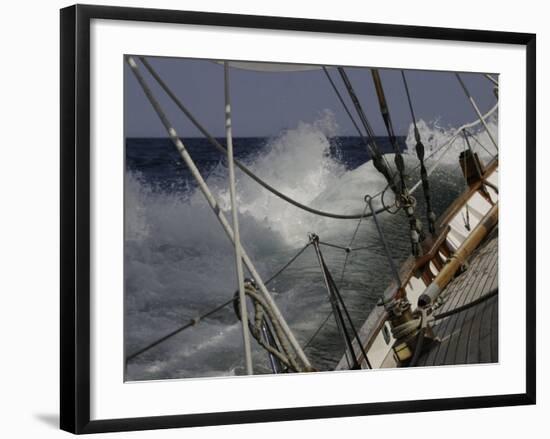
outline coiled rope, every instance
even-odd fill
[[[291,350],[290,344],[280,326],[277,319],[268,303],[259,295],[253,281],[247,280],[245,283],[245,294],[252,299],[254,306],[254,325],[250,321],[248,326],[251,334],[262,348],[275,357],[288,368],[294,371],[299,372],[306,371],[306,368],[299,365],[296,360]],[[262,337],[262,328],[266,323],[266,316],[272,326],[278,341],[278,346],[272,345]],[[239,320],[241,320],[240,308],[239,307],[240,300],[238,294],[235,295],[234,310]]]
[[[412,358],[408,365],[410,367],[415,367],[420,356],[422,350],[425,333],[429,325],[438,320],[440,320],[465,311],[490,299],[498,294],[498,287],[468,303],[448,311],[437,314],[428,315],[429,309],[424,309],[420,311],[420,315],[416,318],[406,322],[403,324],[392,328],[392,335],[397,339],[414,336],[418,336],[416,343],[415,350]]]

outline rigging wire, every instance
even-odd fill
[[[407,81],[405,76],[405,72],[401,69],[401,73],[404,85],[414,127],[414,134],[416,142],[415,148],[419,161],[422,184],[426,207],[426,213],[428,221],[429,230],[432,235],[435,233],[435,225],[436,217],[432,207],[430,189],[428,176],[424,161],[425,148],[421,140],[421,136],[416,123],[416,119],[414,111]]]
[[[496,86],[498,87],[499,85],[498,80],[497,80],[492,76],[489,74],[484,74],[484,76]]]
[[[126,358],[126,363],[131,361],[140,355],[162,343],[170,338],[187,329],[191,327],[195,326],[204,319],[216,313],[235,301],[235,298],[233,298],[204,313],[197,317],[192,319],[184,325],[174,330],[153,342],[133,353]]]
[[[326,316],[322,323],[321,324],[317,329],[313,335],[312,335],[304,345],[304,349],[307,349],[311,344],[324,327],[326,324],[330,319],[333,314],[333,313],[332,309]]]
[[[402,329],[398,327],[393,330],[411,332],[418,331],[417,339],[414,351],[413,356],[407,367],[416,367],[418,361],[422,353],[423,344],[428,326],[436,321],[443,319],[470,309],[473,307],[485,302],[498,295],[498,287],[497,287],[474,300],[443,313],[427,315],[426,310],[422,310],[420,317],[413,320],[402,325]]]
[[[350,327],[354,339],[359,347],[368,368],[372,368],[363,345],[359,336],[359,334],[349,312],[347,307],[339,290],[323,258],[322,257],[324,268],[327,272],[327,276],[333,290],[335,296],[339,302]],[[355,352],[353,346],[353,342],[351,343],[350,349],[355,357]],[[359,367],[361,362],[357,359]]]
[[[455,72],[455,75],[463,90],[467,98],[479,119],[481,123],[484,127],[486,131],[489,138],[497,151],[500,150],[497,143],[490,131],[473,97],[472,97],[463,80],[459,74]]]
[[[296,253],[285,265],[267,280],[265,281],[265,285],[267,285],[276,278],[283,272],[311,245],[311,242],[308,242],[305,246]]]
[[[392,173],[391,168],[385,156],[381,154],[375,140],[375,134],[369,122],[347,74],[343,67],[338,67],[338,71],[352,101],[367,134],[368,146],[374,166],[386,179],[386,180],[394,192],[398,194],[398,188],[396,187],[394,177]]]
[[[353,346],[353,338],[356,340],[364,357],[368,368],[372,368],[361,343],[358,333],[352,320],[346,305],[330,272],[320,249],[317,235],[311,233],[310,238],[314,247],[332,308],[335,319],[342,336],[347,347],[345,354],[348,364],[350,368],[361,369],[361,363],[357,358],[355,350]],[[348,325],[352,333],[351,335],[348,329]],[[348,357],[348,353],[351,358],[351,363]]]
[[[331,243],[328,243],[323,241],[319,241],[319,244],[329,247],[335,248],[341,250],[345,251],[347,252],[352,250],[348,247],[346,247],[339,245]]]
[[[319,244],[328,246],[343,250],[346,252],[341,275],[340,280],[340,288],[342,288],[343,281],[348,261],[349,256],[352,251],[368,249],[370,247],[364,247],[352,248],[353,242],[354,242],[361,224],[363,217],[361,217],[358,222],[348,246],[346,247],[330,244],[320,241],[319,240]],[[333,310],[331,310],[320,325],[312,336],[308,340],[304,346],[304,350],[311,344],[329,320],[333,313]],[[369,206],[366,202],[364,212],[364,214]]]
[[[248,329],[259,345],[267,351],[269,355],[272,355],[289,368],[297,372],[301,372],[311,369],[310,365],[303,368],[299,366],[291,352],[291,348],[288,337],[284,333],[274,313],[272,308],[258,293],[256,285],[253,281],[249,280],[245,284],[246,295],[251,298],[254,304],[254,323],[249,322]],[[273,326],[278,342],[273,345],[268,340],[264,340],[262,336],[262,330],[266,325],[267,320],[266,315]],[[242,316],[240,312],[240,304],[235,302],[234,309],[238,319],[241,320]],[[234,294],[238,302],[240,302],[237,294]]]
[[[437,158],[432,166],[427,172],[429,177],[437,168],[441,162],[441,161],[450,150],[450,148],[453,144],[462,131],[473,127],[481,123],[477,120],[472,122],[465,124],[458,128],[456,130],[451,137],[435,150],[430,153],[424,160],[432,159],[436,154],[441,153],[441,155]],[[483,119],[489,118],[498,108],[498,102],[486,113],[483,115]],[[420,186],[423,181],[419,180],[413,186],[410,190],[411,193],[414,193]],[[421,165],[418,165],[412,169],[414,170],[418,169]],[[492,157],[496,157],[493,154]]]
[[[234,164],[257,183],[276,196],[293,205],[303,210],[316,215],[326,217],[337,219],[356,219],[360,218],[362,214],[338,214],[319,210],[303,204],[293,199],[279,191],[252,172],[248,167],[238,160],[234,158]],[[204,127],[183,104],[180,99],[176,96],[153,68],[144,56],[139,58],[152,76],[165,92],[192,123],[221,154],[226,155],[227,151],[225,147],[207,131]],[[385,210],[382,208],[376,212],[381,213]],[[373,214],[366,213],[367,217]]]
[[[346,260],[362,220],[364,218],[372,216],[376,219],[376,214],[389,210],[386,206],[375,211],[371,206],[371,213],[366,212],[367,205],[362,214],[348,215],[344,215],[334,214],[317,210],[304,205],[279,192],[254,174],[241,162],[234,160],[235,165],[237,166],[259,184],[269,191],[293,205],[307,211],[318,215],[340,219],[358,219],[359,221],[351,242],[349,247],[339,247],[346,251]],[[218,141],[209,134],[183,105],[156,73],[144,57],[139,57],[153,77],[194,125],[198,128],[217,149],[225,154],[227,151]],[[228,305],[235,302],[235,298],[233,298],[192,320],[180,327],[145,347],[127,357],[125,362],[127,363],[146,351],[156,346],[186,329],[197,325],[201,320],[206,318],[226,307]],[[335,284],[321,255],[321,259],[325,269],[328,273],[327,280],[328,284],[337,291],[337,297],[341,303],[346,314],[350,322],[351,327],[362,350],[365,348],[359,342],[359,337],[348,313],[342,298],[340,297]],[[374,140],[374,134],[364,114],[356,97],[353,104],[357,100],[356,108],[371,140],[368,144],[369,148],[373,151],[372,146],[376,147]],[[309,242],[281,269],[265,282],[266,285],[273,280],[288,268],[305,250],[312,243]],[[459,128],[452,138],[447,143],[449,146],[453,144],[461,130],[465,130],[465,125]],[[385,189],[375,196],[383,194],[387,188],[395,184],[392,175]],[[481,116],[479,121],[487,128],[484,122],[484,117],[487,117],[498,106],[495,106],[487,115]],[[347,77],[343,69],[339,67],[339,71],[343,79]],[[318,333],[324,324],[322,325],[306,345],[306,348]],[[336,91],[335,86],[326,69],[324,70]],[[427,158],[442,150],[443,146],[432,153]],[[448,150],[448,146],[447,149],[438,160],[437,164]],[[415,190],[420,182],[412,188],[411,192]],[[342,104],[346,105],[337,91]],[[325,323],[329,319],[332,313],[330,313],[325,320]],[[355,123],[354,124],[363,138],[362,134]],[[368,360],[364,352],[364,357],[368,365]],[[343,276],[345,269],[345,262],[344,265],[342,275]],[[375,156],[372,161],[376,165]],[[432,168],[430,174],[435,168],[435,164]],[[347,110],[349,116],[351,117],[351,113]],[[467,125],[472,126],[478,122]],[[324,245],[330,245],[325,242]]]
[[[160,120],[181,157],[189,169],[198,184],[201,191],[213,212],[223,228],[228,238],[234,242],[234,234],[232,229],[205,181],[192,158],[166,115],[159,102],[156,98],[141,74],[137,64],[132,56],[125,56],[125,60],[131,68],[131,70],[147,98]],[[243,248],[242,253],[243,260],[254,279],[258,284],[264,298],[267,302],[282,328],[299,358],[307,368],[311,367],[310,363],[298,342],[281,313],[266,287],[252,262]]]
[[[301,203],[291,198],[279,191],[257,176],[241,162],[235,159],[235,165],[256,182],[274,195],[295,206],[301,209],[316,215],[337,219],[360,219],[362,214],[338,214],[315,209]],[[190,121],[220,153],[226,155],[226,150],[224,146],[211,135],[183,104],[171,90],[150,64],[145,57],[140,57],[140,59],[151,75],[157,82],[165,92]],[[479,124],[481,120],[476,120],[457,129],[453,137],[426,157],[426,160],[442,150],[444,146],[449,145],[454,138],[459,135],[461,130]],[[498,107],[498,103],[482,117],[487,119]],[[411,188],[410,193],[414,192],[422,182],[419,181]],[[387,211],[389,207],[383,207],[376,210],[377,214]],[[364,218],[372,216],[372,212],[366,212]],[[435,166],[428,171],[428,176],[435,170]],[[372,197],[375,198],[383,193],[381,191]],[[376,165],[375,159],[372,163]]]
[[[465,129],[463,132],[469,135],[484,151],[492,157],[495,157],[495,155],[488,150],[477,138],[476,135]]]
[[[364,142],[368,148],[368,142],[358,125],[350,111],[342,96],[325,66],[322,66],[323,70],[338,98],[348,116],[360,137]]]
[[[451,310],[437,314],[432,315],[431,319],[435,321],[445,318],[464,311],[469,309],[481,303],[486,301],[495,296],[498,295],[498,287],[493,289],[474,300]]]
[[[351,238],[347,248],[345,248],[346,253],[344,261],[341,275],[340,280],[340,284],[342,285],[350,253],[351,253],[352,249],[353,242],[355,241],[357,235],[362,222],[363,217],[361,217],[358,221],[357,225]],[[366,204],[365,202],[365,207],[363,213],[363,214],[367,212],[368,206],[367,202]]]
[[[128,362],[166,340],[189,328],[194,326],[204,319],[221,310],[235,301],[233,298],[191,320],[187,323],[164,336],[159,339],[127,357],[125,362]],[[466,126],[475,125],[478,123],[472,123],[459,128],[453,137],[444,144],[427,156],[426,160],[431,158],[445,148],[447,148],[438,159],[437,164],[447,152],[454,143],[457,137]],[[286,270],[311,244],[309,241],[305,246],[300,249],[288,262],[265,282],[266,286]],[[322,323],[304,345],[304,349],[308,348],[324,327],[332,315],[332,310],[327,315]],[[340,246],[320,241],[319,244],[331,246],[343,250],[349,249],[349,247]],[[372,197],[374,198],[384,193],[389,187],[388,184],[384,189]],[[488,117],[498,107],[494,106],[484,117]],[[351,251],[363,250],[369,247],[359,247],[357,248],[352,248]],[[410,190],[413,192],[418,188],[421,182],[420,181]],[[436,169],[435,164],[428,172],[428,176]],[[364,218],[368,217],[368,215],[359,215],[359,222]],[[419,165],[412,169],[418,169]],[[384,210],[390,211],[389,207]]]
[[[204,319],[220,311],[232,303],[236,301],[235,296],[212,309],[192,319],[185,324],[146,346],[133,353],[126,358],[127,363],[135,358],[165,341],[183,331],[197,325]],[[286,264],[267,280],[264,283],[266,286],[274,280],[292,264],[311,244],[309,241],[305,246],[298,251]]]
[[[394,162],[400,178],[400,191],[395,193],[398,195],[400,205],[404,208],[406,214],[409,222],[411,249],[414,256],[420,255],[420,243],[424,238],[421,223],[415,213],[415,201],[409,192],[406,183],[404,160],[395,135],[388,105],[386,100],[381,78],[378,69],[371,69],[371,75],[373,80],[381,114],[391,143],[394,150]]]

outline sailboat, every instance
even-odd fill
[[[238,289],[225,303],[200,315],[178,328],[127,356],[126,364],[184,330],[194,327],[221,309],[231,305],[242,324],[245,370],[248,375],[255,373],[250,346],[255,342],[266,352],[272,373],[315,372],[319,370],[306,353],[304,347],[289,325],[269,288],[269,283],[288,268],[306,248],[313,248],[331,307],[330,317],[336,322],[344,353],[334,370],[351,370],[498,362],[498,142],[488,126],[488,120],[498,112],[498,79],[488,74],[484,76],[493,84],[497,104],[483,115],[459,73],[455,74],[457,82],[476,117],[472,122],[456,128],[453,135],[435,151],[426,152],[417,122],[405,70],[401,75],[412,120],[417,163],[420,179],[412,184],[393,125],[379,69],[370,68],[379,108],[393,151],[393,163],[380,150],[375,133],[345,67],[278,64],[229,61],[215,61],[224,68],[226,141],[224,146],[209,132],[170,88],[145,57],[127,56],[126,61],[180,156],[234,248]],[[368,151],[374,167],[386,181],[386,188],[375,194],[364,194],[362,212],[336,212],[323,210],[300,202],[267,182],[234,156],[231,118],[230,73],[232,69],[278,72],[322,70],[357,132],[360,146]],[[240,239],[235,176],[237,168],[265,190],[284,201],[313,215],[358,222],[355,236],[362,222],[372,220],[385,260],[385,265],[393,280],[379,295],[379,302],[360,326],[356,325],[324,254],[323,246],[330,245],[314,232],[309,234],[307,244],[271,278],[263,279]],[[227,160],[231,215],[229,220],[144,75],[145,70],[189,120]],[[456,161],[464,179],[465,188],[438,218],[432,206],[433,189],[429,179],[458,138],[466,145]],[[410,256],[398,266],[393,257],[389,240],[380,224],[382,215],[402,213],[410,244]],[[349,106],[336,84],[338,75],[348,96]],[[353,249],[351,244],[337,246],[348,255]],[[419,212],[417,197],[423,197],[424,212]],[[489,153],[482,158],[480,148]],[[478,135],[481,131],[485,134],[483,142]],[[432,163],[430,168],[425,164],[429,158]]]

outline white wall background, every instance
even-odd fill
[[[58,116],[59,94],[59,28],[58,9],[71,3],[57,0],[48,2],[30,1],[2,4],[0,49],[0,146],[2,153],[0,161],[0,362],[0,435],[4,437],[60,437],[67,434],[58,430],[58,337],[59,235],[58,230],[59,120]],[[408,426],[407,437],[414,438],[443,431],[446,438],[483,437],[519,437],[530,433],[545,436],[547,427],[544,417],[550,408],[549,381],[544,372],[548,357],[547,345],[549,324],[543,321],[543,311],[547,302],[543,294],[550,284],[541,277],[550,260],[541,249],[550,242],[541,224],[550,220],[550,211],[544,203],[548,197],[549,177],[542,174],[550,158],[543,148],[547,139],[544,122],[549,116],[543,102],[550,97],[544,78],[548,76],[548,50],[550,35],[544,3],[528,0],[510,5],[495,1],[463,0],[456,2],[395,0],[391,2],[359,2],[348,0],[327,3],[284,0],[257,2],[250,0],[125,1],[93,1],[89,3],[330,19],[453,27],[464,27],[537,33],[538,55],[538,242],[538,345],[539,349],[538,406],[307,421],[116,434],[109,437],[207,438],[239,436],[245,438],[297,437],[301,435],[326,438],[347,434],[374,437],[386,436],[399,427]]]

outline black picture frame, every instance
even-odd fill
[[[321,20],[118,7],[75,5],[61,10],[60,30],[61,148],[61,254],[60,391],[60,425],[62,429],[76,434],[181,427],[370,415],[534,404],[536,400],[536,298],[536,102],[536,38],[535,34]],[[526,392],[515,394],[376,403],[290,408],[217,413],[189,414],[121,419],[90,420],[90,149],[90,22],[94,19],[118,20],[299,31],[456,41],[512,44],[526,46],[526,143],[527,147],[526,242],[526,280]]]

